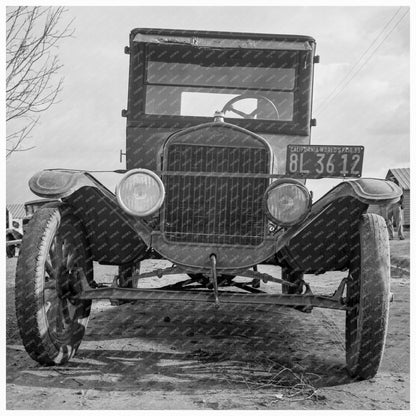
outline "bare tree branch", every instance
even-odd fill
[[[23,141],[28,138],[39,119],[35,114],[45,111],[55,103],[58,95],[62,88],[63,78],[57,75],[62,67],[57,56],[56,50],[59,40],[72,36],[73,32],[71,28],[72,20],[67,24],[63,23],[63,17],[67,10],[63,7],[34,7],[20,6],[18,7],[7,7],[6,30],[6,100],[7,142],[7,158],[15,151],[25,151],[31,148],[23,148]]]
[[[29,135],[32,130],[38,121],[38,117],[36,118],[29,118],[25,126],[19,130],[12,133],[8,134],[8,146],[10,143],[10,147],[6,147],[6,159],[14,152],[19,151],[26,151],[35,148],[32,146],[28,148],[23,148],[22,143]]]

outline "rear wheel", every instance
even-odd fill
[[[138,280],[134,281],[133,276],[136,273],[140,272],[140,262],[135,263],[131,263],[120,265],[118,268],[118,274],[116,277],[116,286],[123,288],[138,288]],[[128,301],[119,299],[111,299],[110,304],[114,306],[118,306],[127,303],[132,303],[132,301]]]
[[[292,283],[298,283],[297,287],[282,284],[282,294],[294,294],[301,293],[302,291],[302,282],[304,274],[300,271],[294,271],[286,268],[282,268],[281,274],[282,280]]]
[[[140,270],[140,262],[136,263],[131,263],[124,265],[120,265],[118,268],[118,278],[117,284],[118,282],[118,287],[129,288],[137,288],[138,286],[138,281],[134,282],[133,279],[133,274],[138,273]]]
[[[349,281],[347,287],[347,305],[351,308],[346,315],[346,354],[347,368],[351,376],[362,379],[369,379],[375,376],[381,362],[386,337],[389,305],[390,263],[389,242],[387,228],[383,218],[375,214],[364,214],[359,229],[359,240],[354,248],[351,263]]]
[[[64,364],[76,353],[85,332],[90,311],[91,301],[76,300],[75,295],[81,291],[81,283],[74,269],[82,268],[89,283],[93,278],[93,266],[88,251],[81,223],[66,207],[62,205],[40,209],[36,212],[30,222],[23,238],[20,254],[17,262],[15,296],[17,321],[24,347],[33,360],[45,365]]]

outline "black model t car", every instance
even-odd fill
[[[366,212],[369,205],[396,202],[402,191],[393,183],[379,179],[361,179],[364,148],[360,146],[322,146],[310,144],[312,90],[314,64],[318,62],[313,38],[305,36],[143,29],[134,29],[130,35],[130,45],[124,50],[130,56],[128,106],[122,113],[127,119],[126,168],[114,194],[86,171],[45,170],[34,175],[28,185],[37,196],[59,200],[36,211],[23,238],[16,275],[16,310],[23,343],[32,358],[42,364],[63,364],[74,355],[85,332],[92,299],[110,299],[114,302],[153,299],[180,301],[207,301],[226,306],[230,303],[259,303],[294,306],[305,311],[317,307],[346,310],[346,358],[348,371],[353,377],[369,378],[375,375],[379,366],[385,341],[388,309],[390,268],[388,236],[383,218]],[[346,271],[334,296],[316,296],[304,279],[304,274],[323,274],[329,271]],[[305,186],[305,178],[348,178],[312,204],[311,194]],[[186,280],[160,289],[140,289],[141,279],[169,274],[186,274]],[[119,273],[111,286],[99,285],[93,278],[93,262],[119,266]],[[168,259],[173,267],[140,274],[139,263],[148,258]],[[257,271],[257,265],[268,263],[282,269],[281,278]],[[282,293],[270,294],[263,291],[260,282],[282,283]],[[246,291],[224,290],[234,286]]]

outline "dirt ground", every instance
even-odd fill
[[[86,335],[76,356],[67,366],[42,367],[30,359],[21,344],[14,312],[14,276],[16,259],[7,259],[7,356],[6,403],[7,409],[204,409],[410,409],[410,339],[409,316],[410,303],[409,266],[409,239],[391,241],[392,269],[391,291],[395,294],[389,317],[389,329],[383,362],[376,377],[368,381],[356,381],[349,378],[345,369],[344,328],[344,312],[316,308],[309,315],[287,307],[224,305],[218,310],[210,303],[162,303],[153,301],[112,307],[108,301],[94,302]],[[305,280],[310,283],[314,293],[332,294],[345,273],[328,273],[323,276],[307,276]],[[96,265],[95,270],[97,280],[110,282],[116,268]],[[262,270],[279,277],[279,268],[262,266]],[[261,283],[271,293],[280,291],[279,285]],[[145,261],[143,271],[153,268],[155,261]],[[164,278],[163,284],[173,281],[173,277]],[[155,277],[149,284],[153,286],[159,283]]]

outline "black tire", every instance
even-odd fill
[[[304,273],[300,271],[293,271],[282,267],[281,272],[281,276],[282,280],[292,283],[298,282],[303,279]],[[300,285],[297,287],[290,286],[288,285],[282,284],[282,294],[294,294],[301,293],[302,289],[302,286]]]
[[[349,281],[347,287],[347,305],[352,308],[346,314],[346,359],[348,371],[352,377],[360,379],[369,379],[375,376],[381,362],[386,338],[389,306],[390,284],[390,252],[387,228],[383,218],[375,214],[364,214],[359,227],[359,238],[353,248],[353,255],[351,261]]]
[[[16,252],[16,246],[14,245],[7,245],[6,248],[6,254],[8,258],[12,258],[15,256]],[[6,241],[10,241],[14,239],[13,236],[8,235],[6,238]]]
[[[93,281],[93,265],[88,250],[81,222],[64,205],[40,208],[33,216],[23,237],[20,253],[17,264],[16,275],[15,297],[17,321],[23,344],[31,358],[43,365],[65,364],[73,357],[79,347],[87,325],[92,301],[77,300],[72,297],[82,289],[76,273],[71,272],[77,267],[82,267],[89,283]]]

